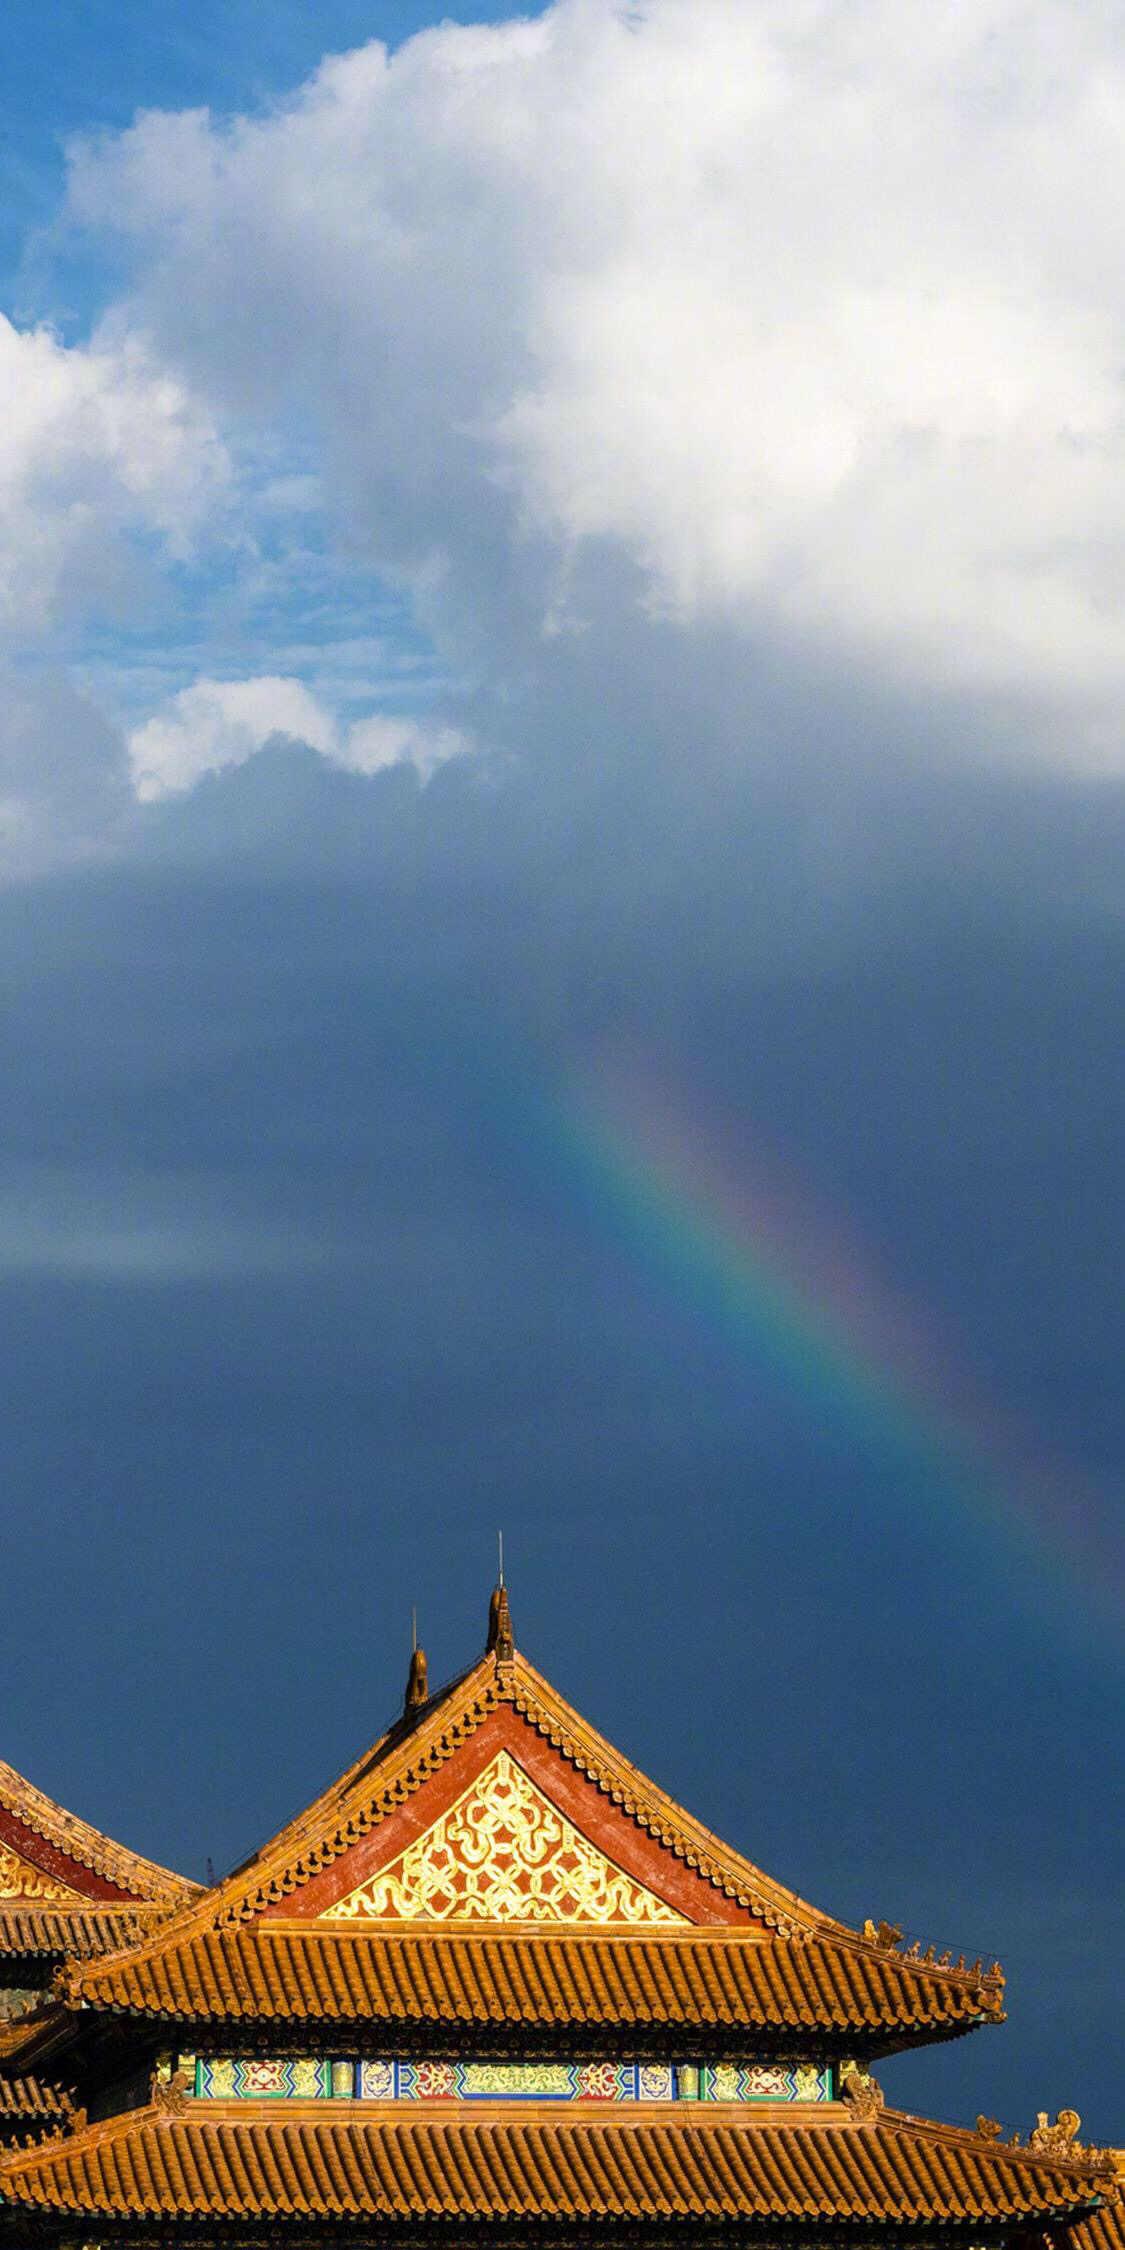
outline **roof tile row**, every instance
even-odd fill
[[[73,2109],[69,2096],[58,2086],[32,2075],[14,2077],[0,2076],[0,2120],[48,2120],[57,2121],[70,2117]]]
[[[629,2121],[428,2117],[397,2113],[325,2118],[298,2104],[274,2114],[238,2114],[232,2106],[208,2105],[179,2116],[142,2110],[9,2156],[0,2163],[3,2197],[22,2206],[95,2215],[248,2218],[319,2217],[632,2220],[638,2218],[973,2221],[1075,2216],[1096,2206],[1100,2182],[1087,2172],[886,2113],[878,2125],[859,2125],[841,2116],[822,2122],[671,2121],[642,2113]]]
[[[0,1956],[62,1956],[72,1961],[110,1954],[145,1937],[168,1914],[167,1906],[148,1906],[139,1902],[122,1907],[77,1905],[72,1907],[0,1905]]]
[[[83,2004],[178,2019],[472,2024],[499,2022],[548,2026],[693,2026],[860,2031],[889,2027],[960,2027],[1003,2016],[999,1987],[968,1975],[934,1974],[894,1956],[818,1940],[804,1943],[723,1933],[597,1934],[529,1932],[396,1932],[272,1924],[233,1930],[198,1929],[179,1942],[134,1957],[124,1953],[87,1969],[80,1980]]]

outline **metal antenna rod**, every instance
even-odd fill
[[[498,1533],[499,1574],[498,1579],[499,1586],[503,1589],[505,1582],[504,1571],[503,1533],[501,1529]]]
[[[418,1648],[417,1625],[417,1609],[416,1606],[412,1608],[412,1653],[416,1653]]]

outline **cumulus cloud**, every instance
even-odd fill
[[[20,330],[0,314],[0,873],[25,875],[59,859],[85,856],[128,807],[129,777],[120,730],[67,663],[89,625],[128,618],[149,601],[163,562],[181,563],[200,539],[228,487],[231,465],[210,416],[136,335],[69,347],[46,328]]]
[[[121,828],[133,797],[143,800],[188,788],[201,774],[250,757],[275,735],[299,739],[335,762],[368,772],[405,759],[426,770],[464,745],[454,729],[378,713],[343,724],[300,679],[263,676],[192,684],[126,733],[115,711],[101,707],[82,679],[83,634],[91,621],[112,627],[155,614],[166,567],[223,553],[235,537],[228,508],[237,474],[212,417],[192,389],[135,330],[68,347],[48,329],[22,330],[0,317],[0,874],[22,874],[102,848]],[[255,541],[241,530],[251,567],[261,567]],[[278,506],[275,479],[266,485],[266,508]]]
[[[71,207],[80,219],[130,235],[131,289],[107,333],[138,334],[232,426],[317,429],[336,526],[377,565],[406,577],[447,647],[497,679],[534,666],[541,635],[585,624],[585,557],[608,546],[636,573],[631,598],[681,630],[706,620],[864,670],[895,686],[1019,704],[1020,726],[1065,762],[1121,764],[1115,704],[1125,680],[1125,321],[1119,285],[1125,182],[1125,69],[1111,0],[965,0],[936,14],[876,0],[562,0],[536,21],[429,30],[390,57],[379,43],[328,61],[290,101],[256,120],[157,115],[75,154]]]
[[[937,15],[866,0],[561,0],[534,20],[430,29],[391,54],[378,42],[330,59],[287,100],[249,118],[155,112],[72,151],[71,217],[122,261],[95,333],[83,344],[0,322],[0,659],[18,650],[26,673],[0,734],[4,864],[113,818],[125,795],[166,797],[286,736],[361,772],[408,761],[425,772],[464,746],[586,757],[705,744],[751,760],[852,768],[860,745],[1039,757],[1065,773],[1125,773],[1125,437],[1120,212],[1125,206],[1125,72],[1112,0],[960,0]],[[408,591],[419,626],[406,663],[334,680],[316,650],[363,646],[380,578]],[[136,660],[78,646],[88,618],[156,619]],[[27,655],[75,667],[68,687],[29,680]]]
[[[65,346],[46,329],[20,331],[0,314],[0,640],[24,644],[59,620],[120,602],[125,590],[138,591],[126,535],[156,535],[171,554],[181,556],[226,477],[226,454],[209,419],[178,379],[155,361],[136,336],[90,348]]]
[[[466,747],[458,730],[385,714],[371,715],[344,728],[306,686],[295,678],[264,676],[234,681],[200,680],[175,695],[157,714],[132,731],[127,744],[136,795],[146,802],[189,788],[201,775],[244,762],[277,738],[304,743],[336,764],[369,773],[405,761],[425,771]]]

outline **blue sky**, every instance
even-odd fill
[[[85,336],[104,309],[109,279],[103,262],[64,216],[68,146],[78,138],[123,131],[141,109],[211,109],[219,115],[258,110],[290,95],[329,53],[379,39],[392,49],[432,21],[489,22],[509,13],[502,7],[451,7],[438,18],[404,0],[378,7],[340,0],[314,10],[296,0],[264,11],[244,0],[185,10],[172,4],[75,5],[69,0],[47,0],[41,9],[14,7],[0,21],[0,269],[3,309],[26,324],[46,323],[67,340]],[[400,597],[372,574],[336,573],[322,545],[302,552],[300,599],[288,605],[274,576],[260,600],[250,597],[237,625],[241,653],[256,639],[262,668],[268,670],[275,645],[298,639],[306,653],[296,668],[315,681],[328,612],[331,638],[385,662],[388,629],[393,645],[390,662],[405,673],[407,693],[440,672]],[[211,551],[198,571],[181,572],[173,614],[132,618],[117,613],[108,632],[85,616],[67,651],[96,679],[111,666],[120,702],[127,710],[133,680],[143,700],[155,663],[169,688],[189,684],[203,640],[214,634],[214,611],[230,596],[231,560]]]
[[[43,0],[43,6],[6,8],[0,27],[0,181],[0,254],[7,298],[37,304],[37,234],[54,226],[64,181],[65,143],[71,135],[127,127],[138,109],[208,107],[227,113],[284,96],[328,53],[378,38],[393,47],[433,20],[490,21],[509,13],[499,6],[450,7],[438,17],[407,0],[367,6],[362,0],[329,0],[313,10],[301,0],[282,0],[265,10],[246,0],[206,0],[186,11],[172,0],[89,0]],[[97,282],[87,277],[91,299]]]
[[[232,1864],[377,1731],[399,1696],[414,1604],[437,1678],[479,1645],[499,1523],[529,1655],[661,1782],[806,1896],[1009,1965],[1010,2027],[886,2072],[905,2106],[1020,2125],[1072,2102],[1093,2134],[1120,2141],[1121,1281],[1122,677],[1125,510],[1115,9],[973,0],[951,15],[863,0],[800,19],[771,0],[568,0],[532,22],[466,8],[442,29],[408,8],[48,5],[0,22],[0,710],[0,1289],[9,1387],[0,1440],[11,1554],[3,1755],[76,1809],[188,1872]],[[742,1262],[737,1306],[674,1256],[676,1183],[645,1231],[607,1184],[605,1087],[626,1081],[724,1159],[707,1238]],[[764,1285],[794,1292],[806,1328],[895,1394],[883,1424],[759,1317]]]

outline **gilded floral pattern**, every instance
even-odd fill
[[[35,1899],[45,1902],[72,1903],[81,1896],[77,1891],[43,1874],[14,1850],[0,1846],[0,1896],[7,1898]]]
[[[502,1750],[459,1800],[387,1867],[329,1909],[334,1918],[515,1920],[675,1925],[685,1919],[649,1890],[613,1865],[535,1786],[508,1752]]]

